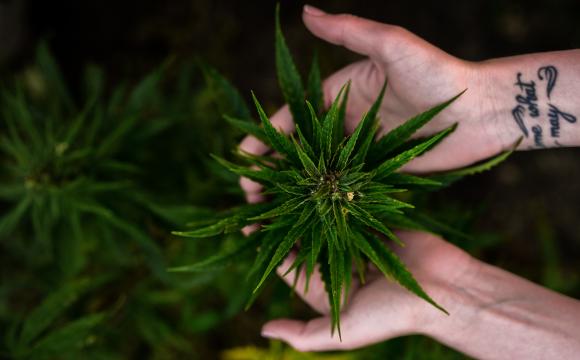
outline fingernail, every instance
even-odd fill
[[[304,12],[310,15],[315,16],[322,16],[327,14],[323,11],[317,8],[310,5],[304,5],[304,9],[303,7]]]

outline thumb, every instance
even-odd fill
[[[331,323],[329,317],[320,317],[306,322],[302,321],[287,319],[279,319],[271,321],[265,324],[262,329],[262,336],[273,339],[281,340],[287,343],[297,350],[302,351],[323,351],[349,348],[349,344],[345,343],[349,339],[343,335],[343,342],[340,341],[338,334],[331,336],[330,329]]]
[[[340,15],[329,14],[311,6],[305,4],[303,14],[303,20],[307,28],[316,36],[335,45],[341,45],[354,52],[374,58],[381,59],[386,55],[392,51],[391,46],[396,44],[397,40],[401,39],[400,35],[407,32],[399,27],[385,24],[351,15],[349,14],[338,14]]]

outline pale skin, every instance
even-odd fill
[[[409,163],[403,170],[416,173],[426,173],[451,169],[474,163],[510,148],[522,137],[518,150],[547,147],[580,145],[580,126],[576,120],[580,113],[580,102],[575,94],[580,93],[580,50],[573,50],[525,55],[479,62],[469,62],[453,57],[402,28],[347,15],[334,15],[306,6],[303,15],[304,24],[317,37],[368,57],[333,74],[324,83],[325,101],[328,105],[345,82],[352,81],[346,122],[347,131],[352,131],[361,115],[375,99],[385,78],[389,84],[380,112],[384,132],[412,116],[450,98],[465,89],[466,93],[419,132],[418,136],[428,135],[458,122],[457,130],[433,150]],[[493,266],[483,263],[434,235],[415,232],[400,233],[407,246],[397,251],[427,292],[451,314],[445,315],[371,269],[368,283],[356,284],[342,315],[342,343],[337,336],[331,337],[327,299],[320,279],[314,275],[307,294],[302,293],[299,279],[297,289],[304,300],[323,316],[306,322],[288,319],[274,320],[264,325],[263,336],[282,340],[302,351],[352,349],[404,335],[423,334],[473,357],[494,359],[577,358],[580,348],[580,301],[558,294]],[[274,125],[287,132],[294,130],[288,108],[284,107],[271,118]],[[240,181],[249,202],[262,201],[260,186],[246,179]],[[248,137],[239,145],[243,151],[259,154],[269,150],[256,139]],[[284,273],[292,259],[288,259],[280,266],[279,273]],[[514,86],[518,79],[527,84],[534,82],[531,86]],[[291,284],[294,273],[282,278]],[[555,69],[548,73],[547,65]],[[519,105],[519,115],[513,115]]]

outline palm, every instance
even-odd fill
[[[367,282],[363,285],[359,284],[357,278],[353,278],[353,287],[341,317],[342,343],[337,336],[330,338],[330,323],[328,297],[319,274],[315,273],[312,277],[309,291],[304,293],[305,273],[292,273],[282,278],[289,284],[294,284],[294,277],[298,276],[296,287],[299,295],[314,309],[325,316],[305,322],[290,320],[275,320],[264,326],[266,332],[283,332],[282,337],[300,350],[319,350],[357,348],[386,339],[410,333],[416,326],[415,321],[429,322],[444,316],[441,312],[393,282],[389,281],[377,270],[371,267],[367,275]],[[459,277],[464,275],[471,258],[461,250],[433,235],[419,232],[404,232],[399,234],[407,246],[399,251],[399,255],[428,293],[445,307],[447,299],[441,297],[443,287],[453,284]],[[279,274],[284,274],[293,261],[291,256],[278,269]],[[447,311],[454,312],[448,306]],[[300,335],[292,337],[292,333]]]
[[[435,149],[409,165],[406,169],[417,172],[425,172],[446,170],[466,165],[488,157],[500,151],[502,146],[499,141],[493,142],[481,135],[486,133],[486,122],[481,121],[483,111],[477,104],[481,96],[473,83],[470,65],[422,42],[415,44],[410,41],[405,51],[399,58],[387,61],[374,54],[371,58],[350,65],[329,77],[325,83],[326,102],[330,103],[345,82],[351,79],[351,89],[348,107],[347,130],[352,131],[364,110],[368,109],[378,94],[385,78],[388,78],[388,88],[380,113],[384,132],[401,124],[410,117],[450,98],[467,88],[472,87],[455,103],[417,133],[418,136],[430,135],[457,122],[459,126],[455,134]],[[414,36],[410,34],[398,36]]]

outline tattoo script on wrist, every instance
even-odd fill
[[[534,77],[526,77],[519,71],[516,75],[516,81],[514,84],[517,90],[515,97],[516,104],[511,113],[514,120],[525,137],[534,139],[532,148],[544,148],[550,146],[563,146],[559,141],[562,131],[562,121],[574,125],[577,121],[576,116],[560,108],[557,103],[553,98],[553,92],[556,87],[558,78],[558,70],[553,64],[539,67]]]

